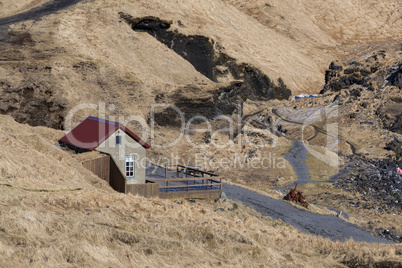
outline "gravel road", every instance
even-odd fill
[[[307,158],[307,150],[303,143],[298,141],[293,141],[289,153],[284,154],[285,158],[292,166],[297,176],[297,181],[290,184],[286,186],[275,188],[285,193],[286,188],[293,188],[297,182],[299,187],[300,186],[306,183],[321,183],[319,182],[313,181],[310,179],[309,168],[304,162]]]
[[[384,238],[374,236],[360,227],[345,221],[335,216],[315,214],[304,210],[299,209],[281,200],[277,200],[240,187],[233,186],[225,184],[223,190],[229,199],[241,202],[246,205],[251,207],[260,212],[268,215],[274,219],[280,219],[285,222],[302,231],[314,235],[318,235],[336,241],[344,241],[352,237],[355,241],[385,243],[392,243]],[[293,141],[292,145],[289,153],[284,154],[286,159],[290,162],[297,176],[297,182],[299,186],[305,183],[318,183],[310,179],[309,168],[303,161],[307,158],[306,154],[307,150],[302,142]],[[294,187],[296,182],[286,186],[275,188],[284,192],[285,189]],[[332,181],[336,177],[329,179]],[[347,172],[343,169],[342,173]]]
[[[38,19],[43,16],[51,14],[66,8],[75,4],[82,1],[83,0],[51,0],[45,4],[36,8],[35,8],[23,13],[17,14],[16,15],[4,18],[0,18],[0,26],[6,26],[15,23],[28,20]]]
[[[302,231],[314,235],[316,235],[336,241],[337,240],[344,241],[350,238],[354,239],[356,241],[376,243],[392,243],[392,242],[380,237],[374,236],[360,227],[345,221],[335,216],[315,214],[304,210],[299,209],[281,200],[277,200],[240,187],[224,184],[223,190],[229,199],[242,202],[243,204],[251,207],[260,212],[268,215],[274,219],[280,219],[285,222]]]
[[[336,240],[343,241],[352,238],[356,241],[384,243],[393,243],[383,238],[374,236],[363,229],[334,216],[316,214],[303,210],[297,208],[281,200],[277,200],[240,187],[223,184],[223,190],[228,198],[242,203],[260,212],[269,216],[274,219],[280,219],[285,222],[302,231],[314,235],[318,235],[336,241]],[[148,162],[147,172],[147,176],[164,177],[164,169]],[[172,172],[168,174],[174,175]]]

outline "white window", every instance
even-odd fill
[[[119,135],[116,135],[116,145],[121,145],[122,144],[122,140],[120,139],[123,138]]]
[[[125,161],[125,167],[126,177],[134,177],[134,160],[135,160],[134,156],[126,156]]]

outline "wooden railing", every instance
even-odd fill
[[[155,176],[148,176],[146,182],[158,184],[159,188],[159,197],[168,198],[199,198],[214,199],[218,198],[222,192],[222,177],[210,171],[202,171],[199,167],[180,165],[159,165],[151,164],[155,169],[159,169],[159,175]]]
[[[222,190],[222,178],[215,178],[213,179],[201,177],[197,177],[193,178],[171,178],[167,179],[147,180],[147,182],[154,183],[159,183],[159,192],[168,192],[195,191]]]
[[[177,164],[176,169],[177,177],[179,177],[181,172],[182,173],[184,174],[187,179],[189,175],[195,177],[203,177],[206,175],[208,175],[210,177],[215,177],[220,176],[212,172],[208,171],[203,171],[201,170],[197,167],[187,166]]]

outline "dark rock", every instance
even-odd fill
[[[334,97],[333,102],[337,101],[338,99],[339,101],[340,95],[339,93],[338,95],[337,95]]]
[[[209,144],[211,141],[211,135],[210,131],[207,131],[205,134],[205,135],[202,141],[207,144]]]
[[[258,100],[281,99],[287,99],[291,96],[291,92],[279,77],[277,85],[266,75],[256,68],[246,63],[237,64],[236,60],[230,57],[219,50],[219,44],[207,37],[198,35],[185,35],[178,32],[170,30],[171,21],[167,21],[151,16],[140,18],[135,18],[128,14],[120,13],[121,18],[131,25],[132,29],[136,31],[144,31],[148,33],[164,44],[193,65],[195,69],[211,80],[217,82],[220,76],[228,74],[222,72],[222,68],[226,70],[236,79],[243,81],[239,90],[236,90],[237,95],[237,99],[241,99],[244,101],[248,99]]]
[[[150,16],[139,18],[134,18],[128,15],[121,12],[120,11],[120,16],[128,22],[134,30],[147,32],[152,31],[156,32],[157,31],[169,29],[172,23],[172,21],[168,21],[162,20],[156,17]]]
[[[52,82],[43,81],[39,82],[28,81],[23,81],[20,87],[15,88],[4,82],[0,82],[0,114],[4,114],[11,115],[18,123],[27,123],[32,126],[45,126],[57,129],[63,129],[63,122],[67,107],[67,101],[58,95],[53,87]]]
[[[391,73],[385,78],[389,83],[399,88],[400,89],[402,89],[402,64],[399,64],[399,66],[392,66],[390,70]]]
[[[329,69],[334,70],[335,70],[339,71],[343,69],[343,67],[339,65],[336,65],[335,62],[331,62],[329,66]]]
[[[349,91],[351,95],[352,96],[356,98],[360,97],[361,95],[361,93],[359,89],[355,88],[351,89]]]
[[[360,69],[360,73],[362,76],[366,76],[372,73],[370,71],[372,70]]]
[[[396,154],[398,156],[402,158],[402,141],[401,141],[396,138],[394,138],[394,140],[386,144],[386,145],[385,149],[394,151]]]
[[[344,70],[344,74],[351,74],[359,70],[354,68],[353,68],[349,68]]]
[[[233,207],[228,209],[229,211],[233,211],[237,209],[238,209],[238,205],[235,203],[232,204]]]
[[[386,159],[379,160],[371,159],[365,159],[359,156],[349,157],[349,162],[355,162],[355,167],[349,165],[350,169],[355,168],[358,174],[354,178],[346,177],[341,177],[333,182],[335,186],[354,193],[359,191],[363,196],[367,196],[367,198],[361,198],[365,202],[358,201],[355,205],[368,209],[375,207],[380,211],[402,211],[402,205],[400,201],[401,197],[400,193],[402,190],[402,174],[397,174],[396,172],[397,162]],[[355,204],[355,201],[351,200],[349,204]]]

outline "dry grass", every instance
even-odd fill
[[[397,263],[401,257],[400,246],[374,245],[353,242],[337,243],[304,234],[280,222],[264,218],[254,211],[240,204],[234,211],[232,202],[217,204],[206,202],[193,203],[183,200],[174,201],[142,198],[111,193],[106,194],[93,190],[77,194],[43,193],[29,193],[19,190],[1,189],[2,210],[0,225],[0,252],[3,257],[0,264],[4,266],[44,265],[49,266],[63,265],[104,267],[109,266],[183,266],[208,267],[214,266],[235,267],[251,266],[256,267],[290,267],[297,264],[303,267],[340,267],[341,263],[357,261],[361,265],[365,264],[372,265],[379,262],[390,261]]]
[[[2,141],[1,165],[6,166],[26,167],[19,170],[8,168],[6,175],[2,174],[0,178],[0,266],[7,267],[31,266],[35,267],[50,266],[121,267],[125,266],[178,267],[210,267],[214,266],[233,267],[291,267],[297,264],[302,267],[340,267],[353,262],[361,264],[373,265],[390,261],[395,264],[401,261],[402,248],[397,245],[375,245],[353,242],[335,243],[320,237],[309,236],[280,221],[274,221],[241,204],[232,202],[216,203],[205,201],[189,202],[185,200],[168,200],[150,199],[117,193],[84,169],[77,161],[54,146],[52,138],[60,132],[39,128],[34,128],[18,124],[8,117],[0,116],[0,137],[9,136],[7,142]],[[32,167],[28,159],[34,157],[41,168]],[[20,142],[23,138],[25,133],[30,133],[29,142]],[[53,174],[48,170],[51,165]],[[14,152],[13,158],[8,153]],[[80,190],[73,187],[81,186]]]
[[[178,266],[273,267],[326,267],[392,265],[401,263],[402,250],[400,245],[373,245],[352,242],[337,243],[304,234],[280,222],[264,218],[254,211],[239,204],[234,211],[232,203],[215,204],[208,202],[189,203],[182,200],[175,201],[141,198],[114,193],[108,185],[83,168],[76,160],[53,145],[64,133],[43,128],[32,128],[17,124],[8,117],[0,116],[0,256],[0,267],[35,266],[61,266],[116,267],[133,266],[174,267]],[[35,23],[13,25],[11,30],[24,32],[28,28],[35,46],[15,48],[25,57],[22,63],[11,62],[0,65],[0,78],[18,88],[23,80],[52,80],[60,87],[57,93],[67,98],[70,107],[84,102],[116,104],[115,115],[141,115],[146,117],[157,93],[170,94],[183,84],[210,85],[210,81],[200,74],[187,62],[146,33],[136,33],[118,19],[118,11],[125,11],[134,16],[154,15],[174,21],[173,28],[185,34],[201,34],[212,38],[225,48],[224,52],[242,62],[247,62],[259,68],[274,80],[280,76],[294,92],[317,92],[323,85],[322,73],[331,60],[346,55],[335,46],[349,43],[354,40],[376,42],[400,38],[400,17],[393,6],[399,3],[394,0],[375,5],[373,1],[353,1],[339,0],[330,5],[311,1],[299,1],[297,5],[272,1],[273,10],[262,1],[194,1],[190,2],[156,1],[85,1],[70,9],[48,16]],[[268,171],[251,169],[228,178],[232,181],[247,183],[263,192],[294,180],[295,176],[291,168]],[[43,1],[0,1],[0,16],[7,16],[24,10]],[[251,147],[241,147],[234,150],[207,150],[203,152],[209,157],[231,156],[235,153],[247,154]],[[26,65],[53,67],[51,74],[15,72],[20,66],[23,70]],[[283,149],[258,150],[259,157],[271,151],[281,155],[290,143],[282,140]],[[188,145],[179,144],[174,150],[180,155],[197,152],[188,150]],[[82,110],[76,122],[97,111]],[[77,70],[73,65],[85,61],[90,67]],[[187,27],[178,27],[178,19]],[[383,218],[397,223],[396,218]],[[258,104],[250,104],[252,110]]]
[[[24,12],[48,2],[47,0],[3,0],[5,1],[0,1],[0,18],[1,18],[14,15],[14,14]]]
[[[332,176],[338,173],[339,171],[339,167],[337,166],[333,166],[319,159],[310,153],[307,153],[307,159],[303,162],[308,166],[311,180],[316,181],[326,181]]]

